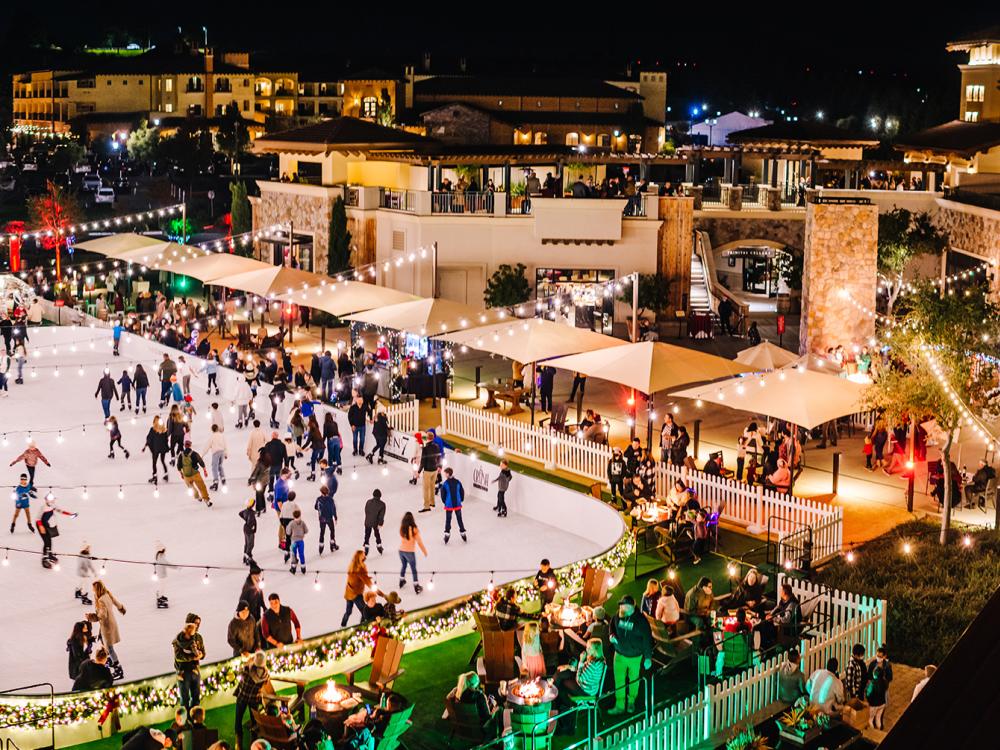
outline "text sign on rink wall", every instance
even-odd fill
[[[392,430],[386,445],[386,455],[401,461],[408,462],[416,455],[418,450],[414,435],[400,430]]]

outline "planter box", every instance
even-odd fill
[[[820,736],[823,731],[819,726],[815,726],[804,732],[789,728],[782,725],[779,729],[779,737],[797,746],[804,746]]]

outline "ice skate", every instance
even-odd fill
[[[107,457],[112,459],[115,458],[115,455],[113,451],[110,451]]]
[[[364,552],[366,556],[367,557],[369,553],[369,545],[365,544],[367,545],[364,545]],[[13,534],[13,523],[11,527],[11,531]]]
[[[210,508],[213,506],[213,502],[210,500],[206,500],[206,505],[209,509]]]
[[[217,481],[212,483],[209,487],[210,491],[216,491],[219,489],[219,485]]]
[[[81,604],[85,606],[90,606],[94,603],[87,594],[83,593],[80,598]]]
[[[15,529],[15,523],[11,523],[10,528],[10,533],[13,534]]]
[[[377,462],[380,465],[385,465],[388,463],[384,458],[380,457]]]
[[[163,481],[165,482],[169,482],[169,475],[166,473],[164,473],[163,477]]]
[[[123,403],[120,408],[120,411],[124,411],[126,407],[125,406]]]
[[[244,424],[240,421],[238,421],[235,426],[235,429],[240,430],[238,429],[242,429],[243,425]]]
[[[407,582],[406,579],[401,578],[399,581],[399,585],[398,587],[399,589],[403,589],[406,585]]]
[[[330,544],[330,551],[333,552],[339,550],[339,546],[335,543],[331,541]]]
[[[130,457],[130,453],[127,449],[123,449],[124,451],[126,460],[128,460]]]
[[[445,533],[443,539],[444,539],[444,543],[447,545],[450,539],[450,533]]]
[[[319,545],[318,552],[320,556],[322,556],[324,552],[324,547],[322,543]]]
[[[307,481],[311,482],[315,482],[316,480],[316,473],[312,473],[307,476]]]
[[[421,594],[423,590],[423,588],[420,584],[416,583],[414,585],[414,590],[417,595]]]
[[[382,555],[383,553],[383,547],[380,545],[378,545],[377,548],[379,555]]]
[[[156,474],[155,473],[152,477],[147,480],[147,483],[156,485],[157,483],[158,485],[158,478]]]
[[[76,599],[80,599],[84,596],[80,588],[76,589],[74,595]]]
[[[215,394],[216,396],[220,395],[220,391],[217,387],[215,390]]]
[[[293,564],[290,568],[290,572],[294,575],[296,572],[296,565]]]
[[[414,477],[409,480],[409,484],[414,485],[418,484],[417,483],[417,479],[418,478]]]
[[[461,532],[461,537],[464,543],[468,541],[467,536],[467,535],[465,532]]]
[[[307,571],[306,572],[306,567],[305,565],[301,565],[300,568],[300,573],[303,575],[305,575]]]
[[[370,465],[373,464],[373,454],[370,454],[365,456],[366,459]]]

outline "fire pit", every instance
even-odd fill
[[[338,737],[342,734],[344,721],[361,703],[361,694],[349,685],[339,685],[331,679],[324,684],[314,686],[306,691],[303,698],[310,709],[310,716],[319,720],[324,726],[330,735]]]
[[[565,602],[561,604],[550,604],[546,606],[546,615],[553,626],[559,628],[568,628],[575,629],[589,624],[593,618],[592,608],[569,602]]]
[[[524,750],[546,750],[550,747],[549,716],[551,705],[558,695],[558,689],[546,680],[523,678],[506,683],[506,700],[511,709],[511,728],[514,733],[522,733],[525,739]]]

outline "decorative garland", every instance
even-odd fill
[[[99,716],[110,705],[116,704],[120,713],[128,714],[175,708],[179,701],[179,693],[175,685],[166,688],[138,685],[133,687],[123,686],[56,699],[54,716],[45,698],[27,697],[7,697],[0,701],[0,726],[37,730],[80,723]],[[269,669],[275,674],[290,673],[329,665],[338,660],[354,657],[369,651],[373,645],[374,631],[367,624],[340,631],[309,644],[267,653]],[[484,590],[460,600],[448,610],[436,615],[421,617],[415,612],[403,617],[411,621],[388,624],[386,629],[392,637],[410,644],[447,635],[472,622],[474,613],[491,606],[491,591]],[[623,566],[634,549],[634,538],[626,532],[615,546],[601,555],[562,567],[555,572],[561,588],[573,590],[582,583],[584,566],[613,571]],[[206,697],[235,690],[243,662],[238,657],[212,665],[202,680],[202,695]],[[515,589],[519,600],[533,599],[536,594],[532,579],[522,579],[511,584]]]

